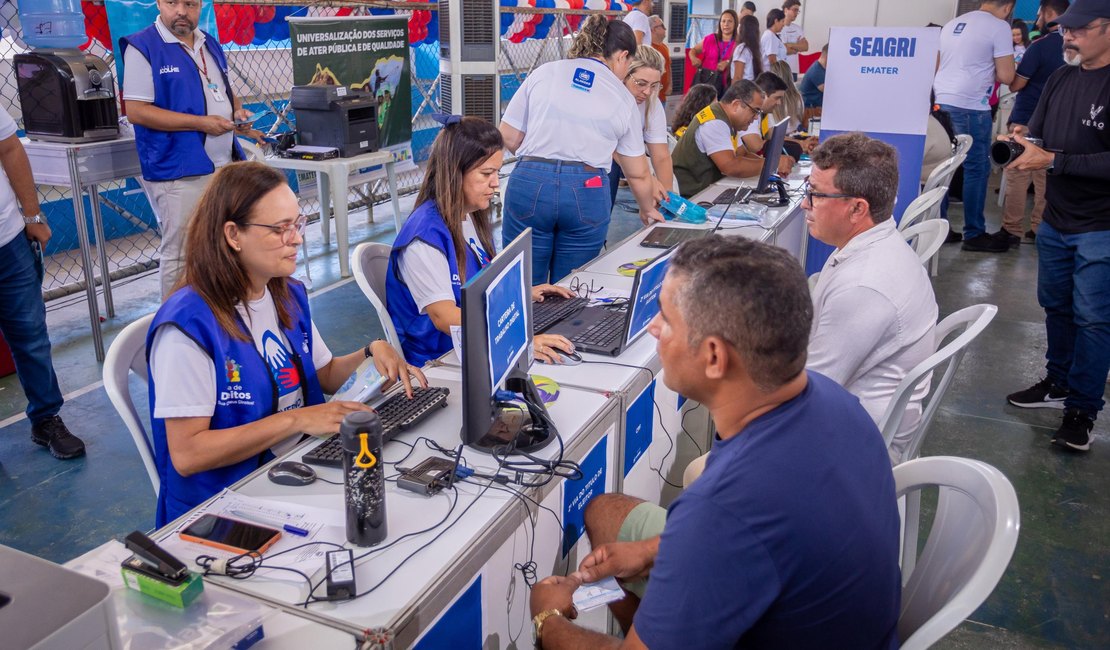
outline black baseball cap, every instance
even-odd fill
[[[1058,17],[1055,22],[1062,27],[1071,28],[1078,28],[1083,27],[1100,18],[1110,19],[1110,0],[1074,0],[1066,12]]]

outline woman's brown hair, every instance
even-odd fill
[[[186,240],[184,272],[176,287],[189,286],[202,297],[213,313],[219,325],[233,338],[249,341],[251,336],[243,327],[236,311],[236,303],[249,303],[249,277],[238,256],[228,244],[224,234],[224,224],[231,221],[241,227],[251,220],[254,206],[269,192],[286,184],[285,176],[267,165],[257,162],[236,162],[223,167],[213,177],[192,216]],[[289,278],[279,277],[269,279],[267,286],[273,299],[281,326],[287,329],[292,326],[293,301],[289,288]]]
[[[467,214],[463,190],[463,178],[465,174],[480,165],[495,153],[503,149],[503,139],[498,129],[486,120],[475,117],[462,117],[460,121],[446,125],[435,139],[416,203],[417,207],[429,199],[434,201],[450,233],[455,250],[458,273],[462,282],[466,282],[466,245],[462,233],[462,223]],[[495,255],[489,214],[490,208],[471,212],[471,220],[481,244],[491,258]]]

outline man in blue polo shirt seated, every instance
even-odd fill
[[[658,506],[621,495],[598,495],[586,509],[586,527],[593,550],[571,576],[546,578],[533,588],[530,599],[535,630],[543,649],[580,648],[897,648],[897,622],[900,608],[899,523],[892,472],[882,437],[858,400],[829,378],[804,370],[813,308],[803,270],[786,251],[744,238],[712,236],[684,243],[673,256],[660,296],[661,312],[652,323],[667,387],[708,406],[718,433],[704,473],[665,512]],[[623,640],[575,626],[572,594],[579,585],[609,576],[618,578],[627,594],[610,608],[626,632]]]

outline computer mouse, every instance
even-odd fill
[[[301,486],[310,484],[316,480],[317,476],[314,470],[308,465],[300,462],[292,461],[283,461],[274,465],[268,472],[268,478],[273,482],[280,485]]]
[[[554,350],[554,352],[560,356],[561,363],[547,361],[541,358],[537,357],[536,360],[549,365],[575,366],[582,363],[582,357],[576,352],[572,352],[568,353],[560,350]]]

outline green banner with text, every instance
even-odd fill
[[[289,19],[294,85],[332,84],[371,92],[379,101],[378,122],[381,149],[411,141],[412,106],[407,23],[403,17],[353,17],[307,18]]]

